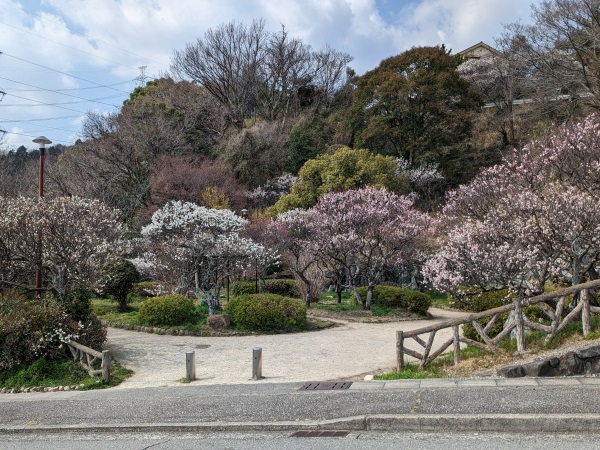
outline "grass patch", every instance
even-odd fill
[[[103,388],[116,386],[133,374],[133,371],[116,364],[111,365],[111,381],[105,382],[102,378],[90,376],[78,363],[70,360],[48,361],[44,358],[40,358],[28,366],[16,368],[0,373],[0,387],[11,389],[39,387],[76,386],[80,389],[85,390]]]
[[[453,307],[450,303],[450,299],[448,295],[444,293],[434,290],[427,290],[423,292],[431,297],[432,302],[431,306],[444,309],[449,309]]]
[[[400,318],[413,317],[420,317],[417,315],[409,312],[401,308],[394,308],[371,304],[371,310],[364,310],[355,302],[353,297],[345,299],[340,303],[337,303],[337,298],[335,293],[327,293],[322,296],[322,300],[317,303],[312,303],[310,310],[324,311],[340,318],[348,317],[349,318],[359,318],[384,317],[391,318],[396,317]]]
[[[409,379],[443,378],[446,376],[438,363],[433,363],[423,370],[418,364],[406,364],[403,370],[380,374],[373,377],[377,380],[386,380]]]
[[[139,314],[139,308],[142,302],[133,302],[128,305],[128,311],[124,312],[118,311],[118,304],[108,299],[96,298],[92,300],[92,307],[93,311],[100,319],[111,323],[126,324],[134,326],[146,326],[140,319]],[[161,324],[153,325],[158,328],[184,330],[194,332],[200,332],[206,329],[206,322],[207,316],[202,314],[198,314],[199,318],[198,320],[177,326],[173,326]],[[203,308],[197,305],[198,310]]]

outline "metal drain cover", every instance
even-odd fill
[[[290,437],[347,437],[350,433],[350,431],[334,430],[301,430],[293,433]]]
[[[304,384],[299,390],[339,390],[348,389],[352,385],[352,381],[345,381],[343,382],[313,382]]]

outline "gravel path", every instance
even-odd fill
[[[185,375],[185,353],[190,349],[195,349],[197,380],[192,384],[229,384],[252,383],[252,347],[262,347],[264,382],[299,382],[362,378],[365,374],[391,370],[395,365],[395,339],[397,330],[410,330],[464,314],[431,308],[432,319],[383,323],[340,322],[339,326],[319,331],[292,334],[227,337],[201,337],[158,335],[112,328],[108,329],[108,349],[121,364],[135,371],[133,376],[121,384],[118,388],[155,387],[181,385],[180,381]],[[449,338],[451,329],[436,333],[436,342],[441,343]]]

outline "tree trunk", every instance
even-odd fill
[[[361,309],[365,309],[364,306],[363,300],[362,299],[356,288],[356,286],[352,286],[353,290],[353,293],[358,304],[360,305]]]
[[[305,303],[306,307],[309,308],[311,304],[311,298],[310,300],[311,290],[311,284],[309,280],[303,275],[305,274],[296,271],[296,275],[301,279],[304,284],[306,288]]]
[[[368,285],[368,286],[365,304],[363,309],[366,310],[370,311],[373,292],[375,285],[371,284]]]

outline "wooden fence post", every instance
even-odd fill
[[[108,382],[110,379],[110,363],[109,350],[106,350],[102,351],[102,375],[104,380]]]
[[[590,305],[588,293],[588,289],[582,289],[580,296],[580,300],[583,304],[582,309],[582,319],[583,333],[584,337],[588,335],[591,331],[591,318]]]
[[[396,334],[396,345],[397,367],[397,371],[399,372],[403,370],[404,368],[404,353],[403,342],[404,340],[403,331],[397,331]]]
[[[522,354],[525,350],[524,322],[523,315],[521,297],[514,300],[515,309],[514,310],[516,325],[517,352]]]
[[[461,360],[460,349],[459,325],[455,325],[452,327],[453,331],[453,336],[454,361],[454,365],[458,365],[459,364]]]

